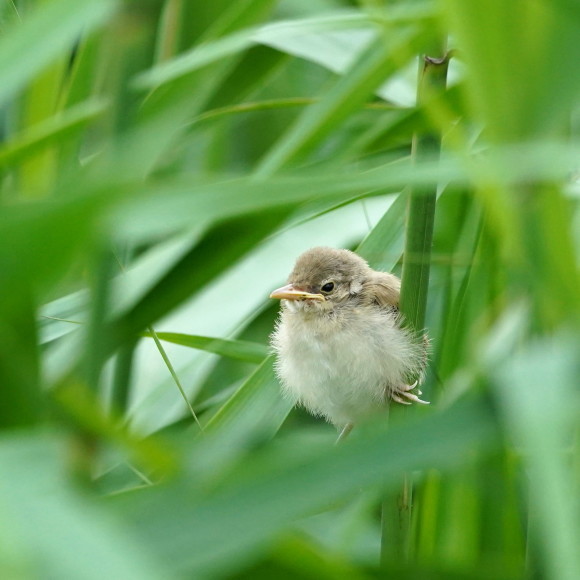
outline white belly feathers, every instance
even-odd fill
[[[416,365],[420,352],[398,325],[394,315],[388,311],[376,308],[369,322],[368,309],[364,308],[366,312],[364,323],[359,320],[361,311],[357,309],[348,313],[348,321],[344,316],[319,316],[285,308],[273,336],[273,345],[278,354],[277,372],[286,393],[313,413],[325,417],[337,426],[354,423],[384,408],[389,388],[405,383],[409,370]]]

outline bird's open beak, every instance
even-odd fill
[[[324,301],[325,299],[322,294],[316,294],[307,292],[294,287],[291,283],[275,290],[270,294],[270,298],[290,300],[307,300]]]

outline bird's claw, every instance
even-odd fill
[[[406,392],[405,392],[401,394],[412,401],[422,404],[428,405],[430,403],[426,401],[422,400],[416,395],[412,393]]]
[[[404,385],[400,386],[397,390],[400,392],[404,392],[413,390],[417,385],[419,381],[415,381],[413,384],[409,385]]]
[[[403,385],[398,387],[396,391],[391,393],[391,398],[396,402],[403,404],[410,405],[411,401],[422,404],[428,405],[430,403],[421,399],[416,395],[410,391],[416,387],[417,387],[418,381],[416,381],[410,385]],[[418,395],[422,395],[422,391],[417,389]],[[408,401],[403,399],[402,396],[410,400]]]
[[[408,401],[406,401],[404,400],[395,393],[393,393],[392,392],[391,397],[395,402],[401,403],[400,404],[410,405],[412,404]]]

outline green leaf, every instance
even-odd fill
[[[530,524],[530,532],[543,551],[547,576],[554,579],[573,580],[580,574],[580,559],[576,546],[580,533],[577,506],[569,503],[567,498],[574,497],[574,474],[563,452],[573,439],[580,414],[580,399],[576,388],[578,344],[577,338],[566,333],[533,341],[525,348],[516,348],[522,329],[518,316],[505,316],[491,334],[486,354],[486,362],[494,379],[494,391],[508,432],[525,452],[524,460],[528,468],[530,500],[535,518]]]
[[[12,578],[72,578],[101,579],[104,575],[110,578],[139,579],[158,579],[166,577],[152,553],[144,553],[135,537],[125,524],[72,482],[62,463],[62,458],[73,451],[66,443],[44,433],[33,433],[25,435],[0,438],[0,461],[4,469],[0,484],[0,504],[3,515],[1,536],[16,553],[11,556],[20,564],[19,574]],[[0,554],[0,569],[4,577],[9,570],[4,549]]]
[[[211,419],[207,426],[208,431],[220,430],[231,431],[231,426],[236,424],[236,430],[245,426],[266,420],[266,424],[271,424],[273,429],[272,434],[277,430],[290,409],[292,404],[288,401],[282,399],[278,383],[274,371],[274,359],[270,355],[239,389],[228,400]]]
[[[373,91],[392,74],[396,67],[397,60],[415,38],[416,32],[412,29],[405,28],[392,33],[386,39],[386,34],[378,34],[360,55],[342,78],[338,81],[321,101],[310,106],[299,118],[291,128],[266,155],[256,170],[256,177],[263,178],[269,176],[299,156],[309,151],[333,130],[350,114],[361,106]]]
[[[129,340],[195,293],[219,275],[234,261],[244,255],[280,224],[283,215],[271,214],[269,220],[251,218],[234,220],[212,229],[181,258],[172,267],[139,301],[113,323],[112,333],[120,343]]]
[[[72,199],[63,199],[15,205],[4,209],[0,218],[0,237],[11,240],[11,248],[0,247],[0,281],[4,284],[27,280],[36,288],[41,297],[63,274],[78,255],[87,249],[92,230],[104,210],[111,201],[111,197],[109,193],[79,196]]]
[[[166,83],[173,82],[199,69],[224,58],[242,52],[258,43],[269,44],[284,38],[290,39],[302,37],[305,31],[313,33],[340,28],[359,27],[363,25],[369,26],[370,20],[363,16],[358,15],[338,15],[300,21],[279,22],[260,27],[238,30],[240,20],[239,16],[231,23],[219,25],[229,31],[228,35],[215,38],[195,46],[190,50],[167,62],[158,65],[138,76],[135,80],[135,87],[140,89],[153,88]],[[250,2],[257,5],[271,3],[271,0],[260,0],[260,2]],[[258,6],[257,17],[264,8]]]
[[[562,70],[572,70],[580,55],[577,39],[580,32],[580,21],[577,14],[570,16],[570,8],[564,8],[563,2],[509,3],[498,0],[491,0],[485,4],[448,0],[444,4],[447,10],[449,24],[461,47],[462,58],[466,60],[471,78],[467,87],[471,101],[495,142],[512,142],[542,135],[562,134],[565,129],[568,112],[577,98],[580,82],[576,76],[561,74]],[[514,25],[516,21],[520,32],[514,35]],[[484,60],[482,54],[488,55]]]
[[[0,148],[0,167],[3,167],[27,157],[41,149],[57,142],[60,147],[69,137],[77,134],[104,112],[106,105],[101,101],[90,101],[78,105],[39,124],[18,135]]]
[[[66,295],[45,305],[40,309],[39,318],[39,325],[40,343],[43,344],[51,342],[78,329],[80,324],[84,324],[86,317],[86,310],[88,305],[89,297],[87,291],[81,291]]]
[[[72,48],[80,35],[98,26],[111,14],[117,3],[115,0],[87,0],[80,2],[73,0],[57,0],[45,3],[29,16],[25,15],[22,24],[14,28],[0,40],[0,74],[3,80],[0,90],[0,103],[13,95],[41,70],[60,54]]]
[[[374,429],[334,447],[307,437],[299,438],[268,450],[254,459],[244,461],[237,470],[227,473],[228,481],[211,494],[191,500],[191,487],[183,485],[168,486],[166,493],[145,491],[116,499],[116,506],[135,522],[136,527],[143,535],[143,541],[162,554],[175,570],[186,570],[191,574],[223,573],[235,569],[238,558],[254,553],[271,537],[299,518],[324,508],[359,491],[361,487],[378,486],[391,488],[398,485],[402,472],[433,467],[448,469],[457,468],[477,449],[488,448],[497,442],[494,421],[479,401],[460,404],[448,410],[386,431],[384,424],[375,424]],[[167,502],[168,493],[173,497],[171,503]]]
[[[279,383],[274,370],[274,356],[269,356],[255,371],[227,400],[208,421],[204,428],[203,444],[195,450],[196,462],[196,471],[200,477],[206,477],[211,480],[216,472],[226,473],[242,459],[256,442],[268,441],[277,433],[293,406],[293,402],[282,396]]]
[[[15,279],[3,285],[5,294],[0,306],[0,340],[5,354],[0,357],[0,381],[3,387],[0,391],[0,429],[28,426],[41,422],[44,418],[46,410],[44,396],[40,383],[40,365],[35,322],[33,316],[33,302],[30,289],[26,284],[15,284]]]
[[[238,360],[255,363],[261,363],[268,354],[268,349],[263,345],[247,341],[237,340],[230,340],[178,333],[164,332],[158,332],[157,335],[159,339],[176,344],[202,350]]]
[[[252,32],[247,30],[232,34],[209,43],[196,47],[189,52],[179,56],[166,63],[161,64],[137,76],[134,81],[134,87],[143,90],[155,88],[166,83],[173,82],[202,68],[228,57],[242,52],[253,45]]]
[[[356,249],[357,253],[367,260],[372,268],[382,271],[391,271],[400,259],[403,247],[404,231],[404,220],[407,198],[405,194],[400,194],[367,236]]]

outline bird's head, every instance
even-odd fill
[[[288,284],[272,292],[270,297],[286,301],[285,304],[290,310],[317,313],[326,313],[348,305],[357,303],[366,281],[372,271],[368,265],[362,258],[350,251],[325,247],[317,247],[304,252],[298,259],[288,279]]]

